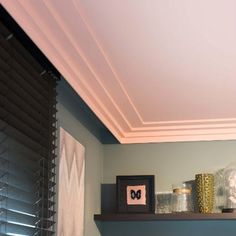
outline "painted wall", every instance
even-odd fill
[[[103,223],[103,227],[102,236],[235,236],[235,232],[236,224],[234,221],[159,221],[157,222],[109,222]]]
[[[206,142],[183,142],[169,143],[149,144],[115,145],[104,145],[104,176],[103,183],[115,183],[115,175],[124,175],[155,174],[155,191],[166,191],[171,190],[172,183],[194,179],[196,173],[213,171],[222,167],[235,160],[236,162],[236,141],[214,141],[210,142],[204,141]]]
[[[236,141],[216,141],[212,142],[193,142],[149,144],[127,145],[104,145],[104,183],[115,183],[115,175],[125,175],[154,174],[156,179],[156,191],[166,191],[171,190],[171,185],[176,182],[193,179],[196,173],[213,170],[222,167],[235,160],[236,162]],[[196,236],[200,236],[204,235],[211,236],[235,236],[236,221],[159,221],[157,222],[104,222],[102,225],[102,236],[128,236],[132,235],[141,236],[187,236],[191,235]]]
[[[195,142],[187,142],[151,144],[125,145],[113,144],[115,145],[102,145],[95,135],[90,132],[84,125],[80,123],[81,115],[77,108],[77,105],[70,91],[61,83],[58,89],[59,95],[58,114],[59,124],[85,146],[86,150],[85,193],[85,236],[99,236],[100,232],[93,220],[93,213],[100,213],[100,206],[101,202],[100,195],[100,183],[115,183],[115,175],[155,174],[156,178],[156,191],[166,191],[171,189],[171,184],[180,181],[193,179],[195,173],[217,169],[223,167],[236,159],[236,141]],[[234,230],[236,226],[235,222],[231,221],[227,221],[201,222],[195,221],[193,222],[111,222],[107,222],[100,225],[102,236],[134,235],[138,236],[145,235],[149,236],[154,235],[166,236],[179,235],[183,236],[196,235],[206,235],[210,236],[223,235],[223,232],[227,232],[227,236],[235,235]]]
[[[93,134],[88,131],[88,129],[79,122],[80,118],[80,114],[77,109],[75,100],[70,90],[63,82],[59,82],[58,91],[58,112],[57,116],[58,120],[58,126],[60,126],[72,135],[76,139],[85,147],[85,219],[85,236],[99,236],[100,234],[98,228],[94,222],[93,218],[94,212],[99,213],[100,211],[101,198],[100,197],[100,185],[102,181],[102,172],[103,146]]]

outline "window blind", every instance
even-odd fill
[[[56,80],[53,75],[45,70],[28,52],[18,41],[10,31],[0,22],[0,235],[7,235],[24,236],[28,235],[43,236],[49,236],[54,234],[55,198],[55,161],[56,155],[55,151],[56,129]]]

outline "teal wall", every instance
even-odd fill
[[[61,81],[58,87],[58,107],[57,105],[58,112],[57,116],[58,120],[58,127],[62,127],[83,145],[85,146],[85,232],[84,236],[99,236],[100,234],[98,229],[93,219],[93,215],[100,212],[101,197],[100,190],[100,185],[102,181],[103,175],[103,168],[102,164],[103,156],[103,146],[100,142],[85,126],[80,123],[80,116],[83,115],[79,112],[79,104],[76,103],[71,91],[65,83]],[[60,187],[60,183],[58,183],[58,187]]]
[[[132,222],[110,222],[98,223],[98,228],[93,219],[94,213],[100,213],[100,206],[101,202],[100,193],[100,183],[115,183],[115,175],[133,175],[154,174],[156,179],[156,191],[166,191],[171,190],[171,184],[177,182],[194,178],[195,173],[214,171],[225,166],[236,159],[236,141],[191,142],[166,143],[152,144],[133,144],[125,145],[115,144],[103,145],[99,140],[99,135],[96,135],[91,131],[96,129],[87,128],[87,124],[83,123],[86,119],[79,109],[74,96],[63,81],[58,88],[58,121],[58,125],[61,126],[76,138],[80,142],[86,147],[86,176],[85,181],[86,185],[85,194],[85,236],[134,236],[159,236],[187,236],[191,235],[196,236],[200,236],[204,235],[211,236],[231,236],[235,235],[236,225],[234,221],[190,221]]]
[[[184,181],[194,179],[196,173],[207,172],[213,172],[218,169],[223,167],[236,160],[236,141],[206,141],[202,142],[183,142],[167,143],[145,144],[109,145],[104,146],[104,174],[103,183],[115,183],[115,175],[138,175],[151,174],[155,175],[155,191],[167,191],[171,190],[172,184],[180,181]]]
[[[160,221],[156,222],[109,222],[103,223],[102,236],[235,236],[236,226],[236,222],[232,221]]]

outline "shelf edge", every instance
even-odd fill
[[[236,213],[211,213],[207,214],[193,213],[171,213],[167,214],[95,214],[94,216],[94,220],[97,221],[105,221],[103,222],[110,221],[195,221],[202,221],[206,220],[210,221],[215,220],[236,220]]]

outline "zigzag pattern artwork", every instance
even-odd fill
[[[60,148],[59,171],[59,182],[58,186],[59,191],[58,198],[58,217],[57,236],[83,236],[84,232],[84,186],[85,164],[85,147],[76,140],[68,133],[64,129],[60,128]]]

